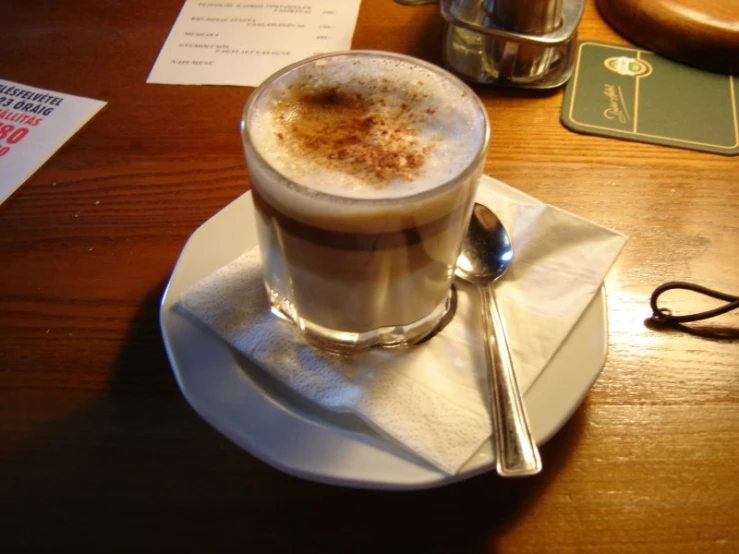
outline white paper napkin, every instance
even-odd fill
[[[254,249],[208,276],[183,294],[180,305],[214,330],[218,335],[281,381],[317,404],[332,410],[354,413],[380,432],[450,475],[457,472],[491,434],[491,422],[488,408],[487,381],[479,299],[474,288],[458,282],[457,312],[449,325],[429,341],[410,349],[389,351],[379,350],[343,358],[307,346],[288,323],[271,313],[262,281],[258,250]],[[511,234],[515,259],[505,276],[497,282],[497,297],[506,322],[518,381],[524,391],[530,387],[598,291],[605,276],[626,242],[621,235],[536,200],[514,201],[508,186],[486,176],[476,198],[495,212]]]

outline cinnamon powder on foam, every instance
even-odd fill
[[[397,91],[392,91],[387,80],[382,84],[368,85],[360,81],[349,85],[333,86],[314,82],[307,77],[289,85],[274,105],[275,135],[286,150],[323,168],[351,175],[379,188],[395,179],[410,181],[416,178],[431,147],[427,136],[423,144],[418,141],[418,127],[435,112],[432,108],[422,108],[417,105],[420,98],[416,92],[406,91],[400,98]]]

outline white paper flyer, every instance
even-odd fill
[[[106,104],[105,102],[34,87],[0,79],[0,205],[21,185],[91,118]]]

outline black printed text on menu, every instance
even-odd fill
[[[349,49],[357,18],[360,0],[313,0],[302,2],[266,2],[186,0],[176,21],[154,65],[147,82],[165,84],[257,86],[267,77],[282,67],[318,53]]]

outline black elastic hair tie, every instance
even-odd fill
[[[684,323],[699,321],[709,319],[739,309],[739,297],[721,292],[688,282],[675,281],[660,285],[653,291],[650,300],[652,315],[645,323],[648,327],[661,329],[670,328],[680,330],[695,335],[710,338],[725,340],[739,340],[739,329],[720,327],[709,327],[685,326]],[[727,302],[726,304],[713,309],[698,313],[676,316],[667,308],[659,308],[658,303],[659,298],[665,291],[680,289],[694,292]]]

